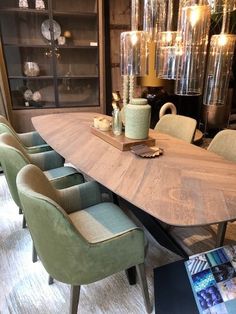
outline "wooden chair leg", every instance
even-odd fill
[[[153,308],[150,302],[149,294],[148,289],[148,288],[145,271],[144,264],[138,264],[140,265],[136,265],[137,274],[139,279],[140,284],[143,296],[146,310],[147,313],[151,313]]]
[[[80,293],[80,286],[71,286],[70,295],[70,309],[69,313],[72,314],[77,314],[79,301]]]
[[[33,242],[32,253],[32,259],[33,263],[37,262],[38,258],[37,257],[37,252],[35,248],[34,243]]]
[[[52,285],[54,281],[54,278],[49,275],[48,282],[49,285]]]
[[[225,237],[225,235],[227,227],[227,222],[221,222],[223,223],[219,223],[218,226],[217,232],[216,247],[219,247],[223,245]]]
[[[23,217],[22,227],[24,230],[27,226],[25,216],[24,214]]]

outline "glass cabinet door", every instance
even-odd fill
[[[45,9],[35,9],[36,1],[27,1],[23,4],[28,4],[28,7],[19,7],[20,1],[0,1],[0,18],[2,43],[9,83],[12,100],[13,109],[21,109],[27,107],[37,108],[40,107],[51,107],[55,106],[55,100],[53,66],[52,58],[50,58],[52,51],[52,41],[47,39],[48,33],[43,33],[42,24],[49,19],[48,2],[44,1]]]
[[[97,106],[99,103],[99,81],[98,58],[98,29],[97,4],[96,0],[81,1],[73,0],[66,1],[60,0],[52,0],[52,12],[53,18],[60,26],[61,30],[61,34],[55,41],[55,45],[57,49],[58,55],[56,59],[57,85],[58,102],[60,107],[75,106]]]
[[[36,108],[70,107],[99,106],[99,59],[98,36],[98,23],[97,0],[80,1],[76,0],[8,0],[0,2],[0,18],[1,38],[12,102],[13,109]]]

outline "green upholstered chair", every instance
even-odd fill
[[[216,134],[216,135],[213,139],[208,147],[208,150],[217,154],[221,156],[225,159],[234,162],[236,162],[236,130],[232,130],[226,129],[227,130],[223,130]],[[224,240],[227,226],[227,222],[219,224],[218,225],[218,237],[217,241],[216,246],[220,246],[223,245]]]
[[[160,120],[157,123],[154,129],[158,132],[167,134],[179,139],[183,140],[189,143],[191,143],[193,140],[196,129],[196,127],[197,123],[195,119],[188,117],[180,115],[171,114],[167,114],[163,116],[162,116]]]
[[[96,182],[89,182],[61,190],[56,190],[39,168],[33,165],[27,165],[20,170],[17,177],[17,186],[21,203],[25,214],[27,223],[41,261],[49,274],[58,281],[71,285],[71,296],[70,313],[77,313],[77,309],[79,300],[80,286],[94,282],[131,267],[136,266],[147,310],[150,314],[151,309],[144,267],[145,251],[145,238],[143,230],[135,225],[118,206],[110,202],[102,202],[99,186]]]
[[[8,121],[4,116],[0,115],[0,134],[6,133],[11,134],[20,142],[29,153],[34,153],[46,151],[51,150],[51,147],[42,139],[38,133],[38,132],[34,131],[25,133],[16,133],[14,129]]]
[[[0,135],[0,161],[13,199],[19,208],[20,213],[22,213],[22,207],[19,198],[16,185],[16,177],[20,169],[24,166],[28,164],[32,163],[40,167],[40,169],[44,170],[45,175],[50,179],[55,187],[59,189],[68,187],[79,184],[84,182],[84,178],[82,174],[78,172],[72,167],[64,166],[64,159],[58,154],[54,151],[48,151],[39,153],[29,154],[27,151],[13,135],[6,133]],[[33,245],[33,254],[32,258],[33,262],[37,261],[37,254]],[[25,216],[23,216],[23,228],[27,227],[26,226]],[[49,278],[49,284],[51,281]]]
[[[17,174],[21,168],[27,164],[31,163],[37,165],[41,170],[45,171],[45,173],[50,180],[53,180],[53,183],[56,188],[64,188],[84,182],[83,175],[79,173],[73,168],[68,166],[64,167],[64,159],[58,154],[54,150],[39,153],[29,154],[27,151],[14,136],[10,134],[5,133],[0,135],[0,162],[2,166],[12,197],[19,208],[21,208],[20,202],[16,186],[16,178]]]

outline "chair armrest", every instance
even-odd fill
[[[61,167],[64,165],[64,158],[58,154],[58,153],[53,150],[52,151],[40,152],[42,153],[29,154],[29,158],[33,164],[39,167],[40,169],[44,171],[56,168]]]
[[[31,131],[33,132],[29,132],[20,134],[19,133],[17,134],[22,142],[26,147],[35,146],[39,145],[46,144],[46,143],[39,134],[39,133],[35,131]]]
[[[93,181],[92,182],[88,182],[77,185],[64,189],[58,190],[57,192],[60,199],[60,203],[64,210],[69,214],[73,213],[74,212],[97,204],[102,202],[102,197],[98,182]]]
[[[52,150],[52,148],[47,144],[42,144],[40,145],[28,147],[26,147],[27,152],[30,154],[38,153]]]

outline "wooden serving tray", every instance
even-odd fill
[[[143,140],[138,140],[130,139],[125,137],[124,132],[120,135],[114,135],[112,131],[113,130],[106,131],[102,131],[94,127],[91,127],[91,132],[95,135],[102,139],[113,146],[122,151],[125,151],[130,150],[130,147],[140,144],[144,144],[148,146],[154,146],[155,144],[155,139],[148,137],[147,139]]]

